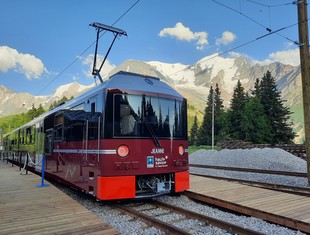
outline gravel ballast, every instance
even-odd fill
[[[262,148],[264,149],[255,148],[253,149],[246,149],[228,150],[226,149],[218,151],[214,150],[198,150],[189,156],[189,164],[196,164],[233,167],[271,170],[297,172],[307,173],[307,165],[306,161],[291,154],[281,149],[273,148]],[[290,176],[273,175],[269,174],[249,173],[234,171],[220,170],[196,168],[197,167],[190,167],[190,173],[204,174],[214,176],[257,181],[278,184],[300,187],[309,187],[307,178],[303,178]]]
[[[265,148],[263,149],[248,149],[226,150],[217,151],[213,150],[200,150],[193,153],[189,156],[189,160],[190,164],[201,164],[221,166],[252,168],[283,171],[306,172],[306,161],[295,156],[280,149]],[[226,212],[214,207],[208,206],[191,200],[186,197],[182,196],[165,196],[155,199],[167,203],[205,215],[232,223],[267,234],[290,235],[300,235],[304,233],[281,226],[269,223],[260,219]],[[62,189],[87,208],[95,213],[104,220],[123,234],[139,234],[143,235],[154,234],[165,234],[154,228],[145,229],[145,224],[134,219],[112,208],[109,203],[96,202],[96,201],[87,197],[82,197],[65,188]],[[190,172],[202,171],[206,174],[212,174],[221,176],[278,183],[283,183],[294,186],[298,185],[303,187],[307,186],[307,182],[301,178],[293,179],[297,177],[281,177],[273,175],[261,176],[263,174],[230,172],[218,170],[204,169],[191,167]],[[192,228],[191,234],[231,234],[215,228],[205,229],[193,228],[200,225],[195,221],[188,221],[184,222],[180,221],[177,227],[184,228]],[[176,216],[176,215],[169,216],[160,216],[160,219],[170,221],[172,216]],[[156,210],[148,212],[154,215],[160,211]],[[136,208],[144,208],[137,203]]]

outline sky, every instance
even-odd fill
[[[166,63],[180,63],[186,65],[192,65],[202,58],[218,53],[223,57],[230,57],[244,56],[254,63],[268,64],[277,61],[295,66],[299,66],[298,30],[297,7],[292,0],[186,0],[182,1],[178,0],[65,0],[1,0],[0,17],[0,84],[16,92],[24,92],[39,96],[52,94],[58,86],[70,83],[75,81],[83,85],[89,85],[95,82],[91,74],[91,70],[95,48],[96,34],[96,29],[88,25],[93,22],[98,22],[124,30],[128,35],[118,37],[114,44],[103,68],[103,75],[108,73],[111,69],[130,59],[141,61],[158,61]],[[110,32],[101,34],[98,50],[99,60],[103,58],[115,36]]]

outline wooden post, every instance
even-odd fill
[[[301,1],[297,1],[298,15],[298,22],[299,38],[300,60],[301,69],[302,85],[303,100],[304,118],[305,142],[306,146],[307,162],[307,167],[308,183],[310,186],[310,73],[309,50],[309,46],[308,27],[307,4],[307,0],[303,0]]]

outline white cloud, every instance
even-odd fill
[[[207,36],[208,38],[208,33],[206,32],[193,32],[189,29],[191,28],[186,27],[180,22],[179,22],[172,28],[165,28],[160,31],[159,36],[162,37],[170,36],[176,38],[177,40],[190,42],[192,41],[196,41],[196,47],[198,50],[202,50],[207,44],[208,46],[208,41]]]
[[[17,72],[23,73],[26,77],[26,78],[30,80],[33,79],[39,79],[42,73],[47,71],[43,64],[41,60],[32,55],[28,54],[24,54],[20,53],[15,49],[5,46],[0,46],[0,71],[4,72],[5,74],[8,70],[12,69]]]
[[[226,31],[222,33],[222,37],[216,40],[216,45],[218,46],[222,44],[223,45],[227,45],[232,42],[236,39],[236,35],[231,32],[227,31]]]
[[[84,70],[84,74],[88,77],[93,77],[92,73],[94,58],[94,54],[90,54],[85,58],[83,58],[82,64],[88,66],[88,70]],[[105,78],[109,73],[109,72],[113,70],[116,66],[112,64],[107,60],[106,60],[101,70],[100,74],[102,78]],[[97,69],[99,69],[104,58],[104,56],[97,54],[97,60],[96,65],[97,63]]]
[[[286,50],[284,51],[280,51],[269,54],[269,57],[263,61],[253,61],[254,63],[258,63],[263,65],[267,65],[272,63],[274,62],[278,62],[289,65],[295,66],[299,66],[300,64],[300,59],[299,48],[295,48],[297,49]]]

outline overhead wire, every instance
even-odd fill
[[[210,0],[228,9],[237,13],[238,13],[251,21],[252,21],[257,24],[261,26],[267,30],[267,31],[271,31],[271,29],[270,29],[259,22],[243,13],[242,12],[235,9],[222,3],[215,0]]]
[[[258,5],[260,5],[266,7],[275,7],[284,6],[288,5],[295,4],[296,1],[291,2],[287,3],[278,4],[268,5],[261,3],[258,2],[253,0],[244,0]]]
[[[220,2],[216,0],[210,0],[212,1],[219,5],[220,5],[243,16],[244,17],[257,24],[265,29],[270,33],[273,31],[270,26],[268,27],[267,27],[251,17],[243,13],[242,12],[235,9]],[[295,44],[300,44],[294,40],[291,39],[278,33],[276,34],[287,40]],[[293,4],[291,5],[296,4],[296,2],[292,2],[292,3],[279,4],[275,5],[271,5],[272,7],[288,5]],[[258,3],[258,2],[250,0],[246,0],[249,2],[255,3],[266,7],[270,7],[267,5]],[[270,22],[269,23],[270,25]]]
[[[204,60],[199,61],[199,65],[200,64],[204,62],[208,61],[215,58],[228,53],[232,51],[240,48],[247,45],[259,40],[263,39],[264,38],[277,33],[284,30],[295,26],[299,24],[297,23],[284,27],[281,28],[271,32],[258,37],[242,44],[230,49],[220,53],[218,53],[215,55]],[[191,68],[195,66],[197,64],[194,64],[187,66],[184,68],[168,75],[166,76],[171,76],[186,70]]]
[[[58,74],[46,85],[35,95],[38,95],[43,91],[58,78],[66,71],[78,60],[97,42],[95,41],[92,43],[70,63]],[[129,7],[119,18],[117,18],[111,26],[113,26],[119,21],[131,10],[142,0],[137,0],[134,4]],[[101,38],[104,34],[105,32],[104,32],[98,37]]]

